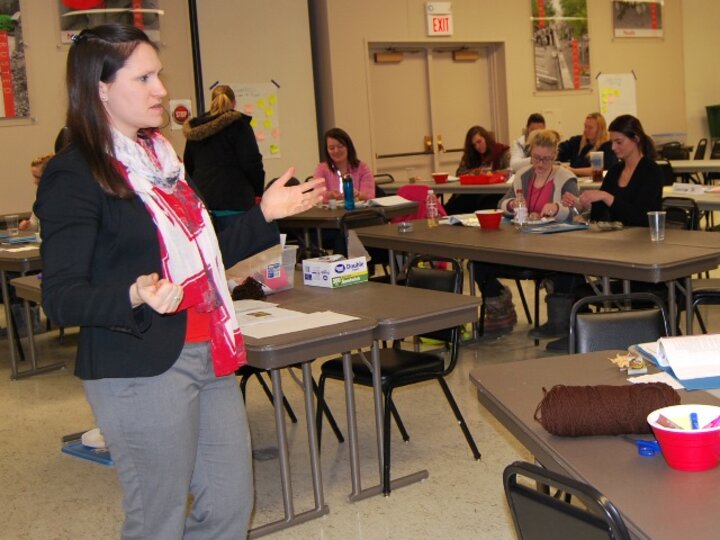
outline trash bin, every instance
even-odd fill
[[[711,105],[706,107],[709,130],[711,139],[715,139],[720,138],[720,105]]]

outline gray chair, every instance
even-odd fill
[[[612,502],[592,486],[532,464],[518,461],[506,467],[503,474],[503,480],[506,497],[514,522],[518,538],[522,540],[592,540],[599,539],[630,540],[630,535],[619,511]],[[572,504],[565,498],[560,498],[559,493],[573,496]],[[553,495],[547,492],[556,489],[559,494]]]
[[[639,293],[618,294],[583,297],[572,306],[570,317],[569,354],[615,349],[625,349],[634,344],[653,341],[670,334],[666,307],[663,301],[652,293]],[[591,312],[587,311],[589,305],[602,306],[601,311]]]
[[[701,217],[701,213],[695,200],[687,197],[664,197],[662,200],[662,209],[666,211],[666,227],[685,230],[699,230],[699,225]]]

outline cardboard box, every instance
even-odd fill
[[[338,255],[329,256],[303,260],[303,278],[306,285],[330,288],[337,288],[364,282],[368,282],[368,275],[367,262],[365,257],[359,257],[348,259]]]

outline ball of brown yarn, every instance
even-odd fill
[[[549,432],[556,435],[573,437],[591,435],[612,435],[650,433],[651,429],[647,422],[647,415],[656,409],[680,403],[680,397],[674,389],[665,383],[648,383],[617,386],[604,385],[590,386],[574,386],[556,385],[548,391],[543,387],[544,396],[535,412],[535,419]]]

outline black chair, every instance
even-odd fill
[[[659,161],[657,162],[662,174],[662,178],[663,186],[672,186],[675,182],[677,180],[677,176],[672,168],[671,164],[667,161]]]
[[[662,146],[661,153],[661,158],[669,160],[689,160],[689,152],[688,148],[678,141],[673,141],[667,143]]]
[[[711,149],[710,155],[710,159],[714,160],[716,159],[720,159],[720,139],[715,139],[712,144]],[[720,173],[705,173],[705,184],[713,184],[716,180],[720,179]]]
[[[713,278],[707,279],[693,279],[692,284],[692,308],[694,316],[697,318],[702,333],[707,334],[707,328],[699,310],[699,305],[720,305],[720,279]],[[679,303],[678,306],[682,307],[683,303]]]
[[[274,397],[262,375],[267,371],[245,364],[234,373],[241,378],[239,385],[241,390],[244,402],[246,399],[246,389],[248,380],[254,375],[257,379],[270,402],[274,405]],[[318,413],[325,415],[336,437],[340,443],[344,442],[344,436],[339,428],[335,419],[328,407],[322,402],[323,407],[318,406]],[[297,423],[297,418],[293,410],[286,397],[287,396],[283,396],[283,405],[286,412],[292,423]],[[314,391],[317,397],[318,389],[316,383],[313,378],[312,382]]]
[[[591,296],[580,299],[572,307],[570,317],[569,354],[615,349],[626,349],[631,345],[644,342],[655,341],[659,338],[670,334],[666,307],[663,301],[653,293],[634,293]],[[602,305],[601,310],[596,312],[586,312],[588,305]]]
[[[705,159],[705,155],[708,143],[707,138],[701,138],[698,142],[693,156],[693,160],[701,160]]]
[[[449,361],[446,366],[444,357],[433,352],[419,352],[401,349],[398,342],[391,348],[383,348],[379,350],[380,358],[382,391],[384,396],[383,447],[384,458],[383,487],[385,495],[390,493],[390,453],[391,443],[390,416],[394,416],[405,441],[409,438],[392,399],[392,392],[396,388],[432,380],[438,381],[472,452],[475,459],[480,459],[481,455],[447,384],[445,378],[454,368],[457,362],[460,332],[460,326],[422,335],[426,337],[442,341],[449,345]],[[406,286],[457,293],[462,290],[463,274],[460,262],[454,259],[422,257],[414,257],[408,268]],[[322,363],[319,383],[318,402],[323,402],[326,379],[344,380],[342,359],[337,358]],[[361,353],[352,355],[352,364],[354,383],[369,387],[373,386],[371,368]],[[433,268],[436,263],[443,263],[450,266],[451,270]],[[318,413],[318,438],[321,436],[322,419]]]
[[[388,173],[375,173],[374,176],[376,186],[386,184],[393,183],[395,180],[392,174]]]
[[[662,199],[662,208],[666,213],[666,227],[685,230],[699,230],[699,224],[701,217],[701,213],[695,200],[685,197],[666,197]]]
[[[503,480],[506,497],[514,522],[518,538],[525,540],[592,540],[599,539],[630,540],[630,535],[619,511],[605,496],[592,486],[532,464],[518,461],[506,467],[503,474]],[[560,493],[572,495],[574,502],[571,504],[558,496],[549,494],[545,488],[556,489]]]

